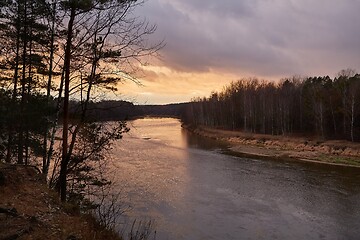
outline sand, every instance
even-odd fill
[[[322,163],[343,166],[360,167],[360,143],[356,143],[343,140],[331,140],[325,141],[320,139],[312,138],[288,136],[277,136],[258,134],[247,133],[238,131],[232,131],[210,128],[201,126],[196,128],[187,126],[183,127],[187,129],[195,134],[214,139],[227,142],[230,146],[229,150],[241,155],[265,158],[291,159],[296,160]]]

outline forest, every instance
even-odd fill
[[[95,121],[116,121],[133,120],[138,118],[149,117],[169,117],[180,118],[183,114],[188,103],[169,104],[161,105],[135,105],[130,102],[124,101],[106,100],[108,101],[92,102],[89,103],[88,118],[91,118]],[[78,102],[75,101],[71,103],[71,111],[76,112],[82,105]]]
[[[121,138],[128,129],[124,120],[127,116],[117,118],[115,122],[96,121],[107,119],[96,119],[93,114],[94,108],[110,94],[116,94],[118,85],[125,81],[139,82],[135,75],[150,57],[156,57],[158,50],[163,47],[162,41],[153,43],[147,38],[156,31],[156,26],[134,14],[134,10],[143,2],[131,0],[0,0],[0,163],[31,165],[37,167],[50,187],[57,191],[62,201],[82,201],[88,186],[105,186],[109,183],[102,175],[100,165],[105,164],[106,154],[111,148],[111,144]],[[107,102],[106,106],[112,108],[111,102]]]
[[[277,135],[314,136],[324,139],[344,139],[354,141],[360,141],[360,75],[353,70],[347,69],[339,72],[333,79],[328,76],[318,77],[295,77],[282,79],[278,82],[261,80],[256,78],[242,79],[227,86],[221,92],[214,92],[208,97],[195,99],[188,105],[182,120],[187,124],[200,125],[231,130],[241,130],[246,132]]]

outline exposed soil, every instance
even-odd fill
[[[47,187],[41,178],[41,176],[35,168],[18,165],[9,165],[0,163],[0,240],[21,239],[43,239],[52,240],[65,239],[69,240],[82,239],[121,239],[115,234],[100,227],[92,216],[84,215],[77,212],[71,206],[61,204],[58,200],[58,195]]]
[[[272,158],[291,159],[323,163],[336,165],[360,167],[360,143],[355,143],[347,141],[339,140],[323,141],[318,139],[314,139],[301,137],[279,136],[246,133],[238,131],[232,131],[202,127],[203,126],[194,128],[183,126],[195,134],[214,139],[228,142],[231,145],[230,150],[241,155],[248,156],[255,156],[263,158]]]

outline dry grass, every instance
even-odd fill
[[[84,215],[74,212],[65,212],[63,207],[59,201],[57,194],[48,188],[34,168],[16,165],[8,165],[0,163],[0,175],[4,179],[0,183],[0,208],[7,209],[16,209],[17,216],[13,216],[4,213],[0,213],[0,239],[7,239],[12,236],[15,239],[46,239],[50,240],[69,239],[122,239],[113,232],[107,230],[98,225],[98,224],[92,216]]]
[[[289,136],[275,136],[259,134],[246,133],[238,131],[230,131],[205,127],[199,127],[194,129],[189,129],[195,134],[227,142],[232,146],[231,150],[240,154],[245,154],[248,156],[254,156],[274,158],[287,158],[331,164],[354,166],[360,166],[360,143],[356,143],[340,140],[322,141],[321,139]]]

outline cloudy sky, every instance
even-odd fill
[[[241,78],[255,76],[261,79],[274,80],[295,75],[307,76],[318,75],[327,75],[334,76],[342,69],[351,68],[360,72],[360,0],[174,0],[148,0],[145,4],[136,10],[138,15],[157,25],[157,32],[151,37],[152,41],[165,39],[166,45],[160,52],[162,59],[150,61],[151,65],[144,67],[143,71],[147,75],[141,79],[143,86],[139,87],[131,83],[125,84],[122,88],[123,95],[141,104],[157,104],[189,101],[193,97],[208,96],[212,90],[221,90],[224,85]]]

